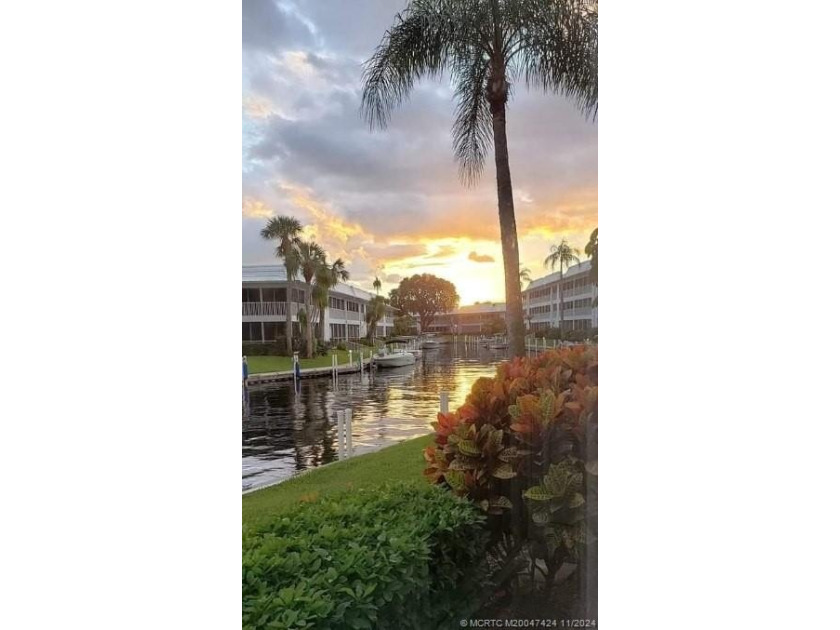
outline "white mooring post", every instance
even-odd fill
[[[440,411],[443,413],[448,413],[449,401],[449,396],[447,391],[442,391],[440,394]]]
[[[344,440],[345,426],[345,417],[344,410],[336,410],[337,430],[338,454],[340,460],[345,458]]]
[[[353,454],[352,433],[352,408],[344,409],[345,419],[345,456],[350,458]]]

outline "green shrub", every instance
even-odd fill
[[[341,629],[392,628],[399,629],[434,628],[464,613],[476,602],[485,583],[485,536],[482,525],[484,518],[472,504],[440,489],[396,485],[342,495],[340,499],[301,504],[300,508],[255,531],[246,531],[243,536],[243,629],[326,628]]]
[[[597,339],[598,330],[596,326],[595,328],[574,330],[568,330],[564,331],[562,337],[564,341],[579,342],[593,340]],[[552,328],[544,331],[538,331],[534,333],[535,337],[539,339],[545,338],[548,339],[560,339],[560,328]]]
[[[249,343],[243,342],[242,347],[242,354],[245,356],[281,356],[284,354],[279,344],[275,343]]]

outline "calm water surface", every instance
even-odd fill
[[[353,443],[355,455],[369,452],[400,441],[429,433],[439,408],[441,391],[449,391],[450,411],[463,403],[474,381],[481,376],[493,376],[496,365],[504,359],[504,352],[465,346],[459,344],[426,351],[414,366],[379,370],[374,372],[339,376],[337,388],[329,377],[301,380],[297,395],[291,382],[250,387],[248,412],[243,422],[242,478],[243,491],[288,478],[301,471],[337,460],[335,410],[353,407]]]

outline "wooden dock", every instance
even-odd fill
[[[294,378],[293,371],[287,371],[249,374],[247,381],[247,386],[286,381],[292,381]],[[320,377],[330,377],[334,369],[330,366],[319,368],[308,368],[300,370],[300,379]],[[341,365],[337,367],[338,374],[360,373],[359,361],[354,362]],[[370,369],[370,358],[363,359],[363,364],[366,370]]]

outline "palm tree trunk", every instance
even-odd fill
[[[285,329],[286,346],[285,351],[290,357],[292,354],[292,328],[293,324],[292,315],[292,302],[291,298],[292,284],[291,278],[288,267],[286,267],[287,280],[286,284],[287,288],[286,300]]]
[[[493,121],[494,144],[499,215],[505,282],[507,326],[509,337],[509,357],[525,355],[525,335],[521,293],[519,289],[519,260],[518,243],[506,133],[505,98],[491,97],[490,104]]]
[[[322,344],[326,344],[325,333],[325,307],[319,307],[319,313],[320,333],[319,337]]]
[[[559,306],[560,320],[559,337],[561,348],[562,346],[563,335],[564,313],[563,288],[563,266],[561,260],[560,271],[559,298]]]
[[[307,316],[306,321],[306,358],[313,358],[313,353],[312,314],[312,289],[311,284],[308,283],[306,302],[306,312]]]

